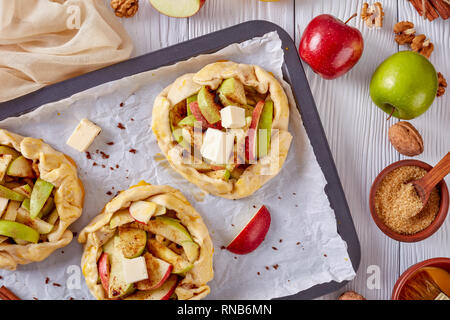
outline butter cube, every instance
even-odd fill
[[[222,127],[227,128],[240,128],[244,127],[246,123],[245,116],[245,110],[246,109],[235,106],[228,106],[220,110]]]
[[[84,152],[91,145],[95,138],[95,137],[99,135],[101,131],[101,128],[93,123],[87,119],[82,119],[69,138],[66,143],[66,144],[80,152]]]
[[[203,143],[200,151],[203,157],[217,164],[225,164],[228,162],[229,158],[234,146],[234,135],[226,133],[216,129],[208,128],[203,139]]]
[[[122,263],[124,278],[127,283],[134,283],[143,280],[148,279],[148,274],[145,260],[146,259],[142,256],[135,258],[131,259],[123,258]]]

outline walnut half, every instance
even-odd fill
[[[139,4],[138,0],[111,0],[110,4],[112,8],[115,12],[115,15],[119,17],[131,17],[135,15],[138,10],[139,6]]]
[[[365,21],[366,25],[370,28],[376,27],[379,28],[383,26],[384,11],[380,2],[377,2],[369,6],[369,4],[368,3],[364,3],[361,11],[361,18]]]
[[[395,34],[396,34],[395,39],[396,42],[401,45],[413,43],[412,42],[415,36],[415,32],[414,25],[412,22],[406,21],[402,21],[395,24],[393,29]]]
[[[428,58],[429,58],[434,49],[434,46],[429,39],[427,39],[425,35],[421,34],[422,35],[415,36],[412,42],[411,43],[411,49],[414,51],[419,53]]]
[[[437,97],[438,97],[442,96],[445,92],[447,85],[447,84],[446,80],[442,74],[443,73],[438,72],[438,86]]]

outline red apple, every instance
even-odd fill
[[[99,273],[102,285],[105,291],[108,292],[110,273],[110,264],[108,254],[104,252],[101,256],[98,262],[98,273]]]
[[[165,261],[155,257],[149,253],[146,253],[144,256],[146,263],[148,274],[148,279],[137,282],[134,286],[139,290],[152,290],[161,287],[164,283],[169,277],[173,268],[172,264],[165,262]]]
[[[171,296],[177,287],[178,279],[176,275],[171,275],[163,285],[156,289],[152,290],[138,291],[124,299],[127,300],[168,300]]]
[[[258,130],[257,130],[261,116],[265,103],[264,101],[259,101],[256,105],[252,113],[252,120],[249,129],[246,144],[247,149],[246,152],[249,162],[252,162],[256,160],[257,143],[258,139],[257,140]]]
[[[222,129],[221,122],[219,121],[213,124],[210,124],[204,117],[201,112],[197,101],[189,103],[189,107],[190,109],[197,121],[202,123],[202,127],[203,129],[212,128],[220,130]]]
[[[268,231],[270,226],[271,220],[270,214],[266,207],[263,205],[248,223],[234,239],[226,248],[228,250],[236,254],[247,254],[253,251],[261,244],[265,237]]]
[[[300,42],[299,51],[300,57],[317,73],[326,79],[334,79],[348,72],[358,61],[362,54],[364,45],[361,33],[358,29],[350,26],[331,15],[327,14],[323,14],[314,18],[308,25],[304,31]]]
[[[170,17],[174,17],[181,18],[189,17],[197,13],[201,8],[204,4],[206,0],[149,0],[150,4],[159,12]]]

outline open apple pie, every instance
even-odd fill
[[[72,239],[73,235],[71,231],[67,229],[82,213],[84,194],[83,186],[77,175],[76,166],[72,159],[50,147],[41,140],[28,137],[23,137],[5,130],[0,130],[0,268],[15,270],[18,264],[24,264],[40,261],[49,256],[54,250],[66,246]]]
[[[288,131],[289,105],[287,97],[279,81],[270,73],[257,66],[224,61],[210,64],[194,74],[185,74],[163,90],[154,102],[152,118],[152,128],[161,149],[173,168],[187,179],[205,191],[224,198],[237,199],[251,195],[269,180],[278,174],[286,158],[292,138]]]
[[[80,233],[79,242],[85,244],[82,259],[82,269],[88,288],[97,299],[152,300],[163,300],[174,299],[183,300],[204,298],[211,290],[206,283],[213,278],[213,246],[207,229],[201,217],[179,191],[168,186],[158,186],[140,182],[139,184],[121,192],[106,205],[101,213]]]

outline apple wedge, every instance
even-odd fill
[[[214,124],[221,120],[220,110],[220,106],[216,102],[215,96],[216,97],[215,93],[210,91],[210,90],[207,86],[203,86],[200,90],[197,96],[197,102],[202,115],[206,119],[209,124]]]
[[[183,274],[187,272],[192,269],[193,265],[186,260],[181,256],[177,254],[167,247],[156,240],[150,239],[148,242],[148,250],[155,256],[173,265],[172,273],[179,274]]]
[[[30,200],[30,214],[31,218],[37,218],[41,210],[44,206],[51,194],[54,187],[53,184],[39,178],[36,181],[31,193]],[[19,156],[16,160],[20,158]]]
[[[155,203],[150,202],[146,201],[137,201],[132,203],[129,209],[130,213],[131,216],[138,222],[145,224],[147,224],[155,212],[157,207]]]
[[[174,267],[169,263],[168,263],[161,259],[155,257],[149,253],[145,253],[144,256],[146,262],[148,274],[148,279],[140,281],[135,283],[135,287],[139,290],[152,290],[158,288],[164,284],[164,283],[169,277]]]
[[[167,300],[171,297],[177,286],[178,282],[178,277],[175,275],[171,275],[164,283],[163,285],[156,289],[152,290],[142,291],[138,291],[124,299],[126,300]]]
[[[132,259],[137,257],[141,255],[145,249],[147,241],[147,233],[143,230],[132,228],[122,227],[122,225],[119,229],[119,244],[118,242],[119,247],[122,251],[123,256],[128,259]]]
[[[252,115],[252,119],[248,133],[248,143],[246,143],[247,148],[248,159],[250,163],[256,161],[257,145],[258,130],[259,123],[261,116],[265,103],[264,101],[259,101],[256,105],[253,111]]]
[[[0,235],[34,243],[37,243],[39,239],[39,233],[35,230],[23,224],[16,222],[12,221],[0,220]]]
[[[204,4],[206,0],[149,0],[150,4],[158,11],[163,14],[170,17],[181,18],[186,18],[194,15],[201,9]]]
[[[115,213],[110,222],[110,228],[113,229],[115,228],[134,221],[136,220],[130,215],[130,213],[128,209],[124,209]]]
[[[98,262],[98,271],[102,285],[105,291],[108,292],[109,281],[110,273],[110,268],[111,268],[108,254],[105,252],[103,252]]]
[[[221,122],[219,121],[213,124],[211,124],[206,120],[202,114],[197,101],[196,101],[189,103],[189,108],[191,111],[196,120],[197,121],[201,123],[203,129],[212,128],[220,130],[222,127]]]
[[[32,168],[32,161],[28,159],[27,159],[23,156],[19,156],[19,157],[13,160],[10,164],[7,170],[7,175],[12,176],[24,178],[34,178],[35,176],[34,172]]]
[[[269,212],[265,206],[263,205],[235,238],[231,242],[226,248],[227,250],[236,254],[247,254],[253,251],[261,244],[265,237],[269,229],[271,221],[271,217]]]

